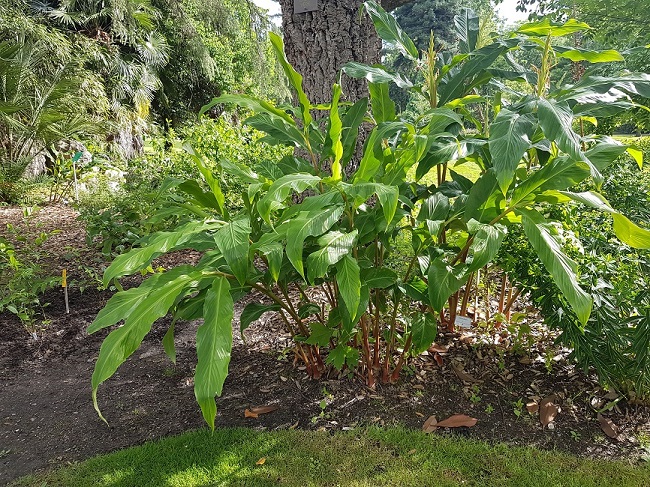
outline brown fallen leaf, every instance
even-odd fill
[[[299,423],[299,421],[297,421],[288,428],[291,430],[292,430],[298,427]]]
[[[436,353],[433,355],[434,359],[438,365],[438,366],[442,367],[444,362],[442,356],[439,354],[441,353]]]
[[[458,427],[471,427],[477,424],[477,418],[472,418],[468,416],[460,414],[456,414],[458,415],[453,415],[446,419],[436,424],[437,427],[447,427],[451,428]]]
[[[559,409],[557,405],[553,402],[557,399],[555,395],[550,395],[545,398],[541,401],[539,407],[541,425],[544,427],[553,422],[558,413]]]
[[[449,346],[439,345],[435,343],[429,347],[427,351],[434,353],[447,353],[449,350]]]
[[[464,371],[462,367],[452,363],[452,368],[454,372],[461,381],[471,383],[482,383],[483,381],[475,378],[471,375]]]
[[[256,465],[263,465],[265,463],[266,459],[266,457],[263,457],[259,459],[256,463]]]
[[[259,415],[250,411],[249,409],[245,409],[244,413],[244,417],[247,418],[258,418]]]
[[[251,407],[250,412],[257,415],[266,414],[275,411],[280,407],[276,405],[269,405],[267,406],[263,406]]]
[[[599,413],[597,416],[602,431],[608,436],[615,439],[619,436],[620,430],[618,426],[610,419],[603,416]]]
[[[431,433],[437,429],[436,424],[437,426],[437,420],[435,416],[430,416],[425,422],[423,425],[423,432],[427,433]]]
[[[538,412],[539,408],[539,404],[535,401],[531,401],[526,404],[527,411],[531,414]]]

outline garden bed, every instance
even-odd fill
[[[238,319],[235,328],[235,342],[229,375],[218,403],[217,427],[244,426],[259,429],[343,430],[366,425],[402,425],[419,429],[431,414],[441,420],[457,412],[479,419],[473,428],[439,429],[434,434],[459,434],[490,441],[560,450],[588,457],[641,459],[650,444],[650,408],[629,404],[601,388],[594,379],[568,364],[565,351],[543,352],[544,342],[527,356],[515,355],[494,346],[478,344],[476,333],[442,335],[438,357],[433,352],[417,359],[398,384],[368,389],[356,377],[330,377],[320,381],[310,380],[294,360],[290,342],[279,323],[268,314],[246,331],[246,345],[238,336]],[[204,426],[203,419],[194,398],[192,379],[195,360],[194,338],[197,323],[178,323],[176,329],[177,365],[167,359],[160,344],[165,327],[155,327],[139,349],[99,391],[99,403],[110,425],[103,423],[92,408],[90,378],[105,331],[89,336],[85,330],[112,293],[89,286],[81,293],[77,286],[70,289],[70,314],[66,314],[61,288],[47,293],[45,315],[49,323],[34,339],[26,332],[17,317],[7,313],[0,315],[0,483],[55,465],[59,465]],[[81,225],[70,208],[50,206],[37,214],[46,231],[62,230],[47,241],[48,265],[51,270],[93,268],[100,270],[102,259],[86,250]],[[560,410],[551,427],[542,427],[538,413],[528,413],[526,403],[553,395]],[[609,404],[613,407],[602,413],[621,429],[617,439],[609,438],[601,428],[596,412]],[[1,233],[7,223],[21,224],[22,210],[15,208],[0,208]],[[275,411],[246,418],[245,410],[261,406],[275,406]],[[195,260],[195,255],[175,254],[160,265],[172,266],[186,259]]]

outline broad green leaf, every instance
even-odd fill
[[[485,266],[495,258],[500,248],[502,242],[507,232],[505,227],[501,225],[486,225],[480,224],[474,221],[470,221],[467,226],[474,235],[473,241],[470,247],[470,252],[472,256],[472,260],[468,268],[468,273],[474,272]]]
[[[550,162],[539,170],[534,172],[517,186],[514,191],[510,202],[510,206],[515,206],[527,201],[533,195],[542,193],[549,190],[564,190],[579,183],[588,177],[590,173],[589,167],[586,163],[578,162],[566,157],[559,157]]]
[[[563,191],[559,191],[557,195],[576,201],[603,212],[612,214],[614,231],[617,237],[624,243],[634,248],[642,249],[646,249],[650,248],[650,230],[640,227],[621,214],[611,207],[609,203],[601,194],[591,191],[578,193]],[[552,197],[554,192],[550,192]],[[563,202],[559,198],[558,202]]]
[[[504,195],[514,177],[515,171],[526,151],[533,146],[530,139],[535,127],[535,121],[531,114],[520,114],[504,108],[499,112],[490,128],[489,147],[497,180]]]
[[[175,249],[186,248],[192,248],[192,242],[197,236],[203,232],[214,230],[222,226],[223,222],[197,221],[182,225],[172,232],[161,232],[154,234],[145,247],[133,249],[125,254],[118,256],[106,270],[104,274],[103,282],[106,287],[113,279],[132,274],[148,266],[152,260],[162,254]]]
[[[421,132],[428,135],[436,135],[438,134],[452,132],[452,127],[456,126],[460,129],[463,125],[463,119],[456,113],[454,111],[447,108],[435,108],[424,113],[421,118],[429,121],[426,126]]]
[[[278,242],[274,242],[258,248],[259,252],[263,254],[266,257],[270,274],[273,280],[277,283],[279,276],[284,253],[284,247]]]
[[[356,150],[356,146],[359,128],[363,120],[367,110],[368,102],[367,98],[363,98],[347,109],[342,121],[343,125],[342,135],[343,153],[342,161],[345,165],[351,160]]]
[[[494,169],[490,169],[479,178],[470,190],[468,197],[465,203],[464,221],[468,222],[473,219],[485,223],[486,216],[490,214],[497,197],[501,196],[497,179],[495,174]]]
[[[282,66],[291,86],[296,93],[301,107],[302,117],[305,129],[311,124],[312,118],[310,113],[311,105],[303,89],[302,84],[303,78],[291,65],[288,61],[285,54],[283,42],[281,36],[271,31],[269,33],[269,37],[277,58]]]
[[[406,127],[403,122],[385,122],[374,127],[366,143],[363,156],[353,180],[354,184],[366,181],[370,181],[380,168],[384,159],[382,146],[382,142]]]
[[[281,118],[286,122],[295,126],[295,122],[285,110],[276,107],[267,101],[247,95],[239,94],[226,94],[219,97],[215,98],[209,103],[201,108],[198,116],[202,115],[218,104],[234,104],[247,109],[255,113],[267,113],[272,116]]]
[[[304,277],[304,269],[302,257],[303,253],[304,242],[307,237],[323,235],[326,232],[339,220],[344,210],[342,206],[336,206],[310,212],[301,212],[293,219],[279,226],[277,230],[287,235],[286,253],[287,257],[297,271]]]
[[[517,31],[519,33],[531,35],[542,36],[561,37],[566,35],[584,31],[590,29],[589,25],[583,22],[580,22],[574,19],[570,19],[563,24],[561,23],[553,22],[547,17],[541,20],[542,21],[523,24]]]
[[[342,178],[342,171],[341,160],[343,156],[343,145],[341,140],[342,132],[342,122],[339,115],[338,108],[339,99],[341,94],[341,86],[337,84],[334,84],[333,91],[333,96],[330,111],[330,123],[329,136],[331,143],[333,158],[331,169],[332,177],[334,181],[340,181]]]
[[[242,312],[240,318],[240,331],[242,332],[250,326],[250,324],[259,319],[265,312],[277,311],[281,309],[279,304],[248,303]]]
[[[633,248],[642,249],[650,249],[650,230],[638,226],[632,222],[626,217],[619,213],[613,213],[614,226],[614,231],[620,240]]]
[[[332,310],[331,314],[337,311],[336,315],[340,318],[343,330],[342,336],[339,337],[339,341],[345,341],[352,338],[352,335],[355,330],[355,326],[360,318],[367,310],[370,297],[370,288],[364,283],[363,283],[360,290],[360,298],[359,305],[355,314],[356,320],[352,320],[350,312],[345,305],[345,301],[340,301],[339,304],[338,310]]]
[[[644,98],[650,98],[650,74],[640,73],[624,73],[613,77],[591,76],[584,76],[575,84],[571,90],[567,90],[558,94],[557,99],[562,101],[575,100],[582,104],[589,96],[608,94],[617,91],[622,94],[633,95],[638,95]],[[620,95],[614,98],[620,98]]]
[[[423,280],[418,277],[416,277],[409,282],[404,284],[404,293],[410,298],[416,301],[418,301],[424,304],[429,304],[428,290],[428,286]]]
[[[412,347],[413,352],[419,355],[429,348],[435,340],[437,333],[437,321],[434,315],[428,312],[417,314],[411,323]]]
[[[599,171],[603,171],[617,158],[626,151],[627,147],[614,139],[609,137],[605,137],[601,140],[598,140],[596,144],[584,153],[591,162]]]
[[[454,21],[459,44],[459,49],[461,53],[469,53],[475,50],[479,34],[479,18],[473,10],[468,8],[464,8],[459,15],[454,16]]]
[[[245,123],[250,126],[269,135],[265,139],[266,143],[279,144],[296,147],[307,148],[304,136],[295,125],[287,123],[285,120],[265,113],[258,113],[246,119]]]
[[[417,48],[413,42],[405,32],[401,28],[394,17],[388,13],[377,3],[373,1],[365,1],[364,6],[372,20],[378,35],[383,40],[388,44],[395,47],[405,56],[410,59],[414,60],[418,60],[418,52]]]
[[[212,172],[205,163],[202,155],[197,152],[188,142],[183,145],[184,150],[188,153],[196,165],[204,179],[210,188],[218,204],[220,212],[225,215],[226,214],[225,203],[225,197],[221,189],[219,181],[214,176]]]
[[[595,51],[574,47],[575,48],[569,48],[561,46],[554,46],[554,50],[556,53],[558,58],[565,58],[575,62],[586,61],[592,63],[598,63],[617,62],[624,61],[623,56],[618,51],[610,49],[611,50]]]
[[[219,203],[212,192],[205,192],[195,180],[187,180],[177,186],[179,190],[180,190],[192,197],[195,202],[204,208],[216,209],[220,211],[222,210],[222,204]],[[178,212],[178,208],[169,208],[170,216]]]
[[[576,274],[577,264],[564,253],[559,243],[552,235],[547,223],[541,215],[534,210],[518,210],[522,217],[523,229],[529,241],[556,284],[572,307],[581,324],[586,325],[590,315],[592,306],[592,299],[579,285]]]
[[[427,220],[436,221],[445,221],[448,217],[451,206],[450,205],[449,198],[440,193],[435,193],[422,202],[422,205],[417,217],[417,221],[419,222]]]
[[[330,351],[325,363],[333,365],[337,370],[341,370],[346,363],[350,369],[354,369],[357,364],[359,356],[359,351],[355,348],[340,343],[334,349]]]
[[[347,62],[342,68],[343,72],[352,78],[361,79],[365,79],[370,83],[376,83],[380,84],[389,83],[393,83],[399,87],[405,89],[413,88],[412,82],[398,73],[392,72],[381,66],[370,66],[355,62]]]
[[[382,208],[383,214],[387,224],[391,223],[396,212],[399,201],[399,188],[396,186],[392,186],[379,183],[358,183],[350,185],[343,185],[346,194],[360,201],[355,201],[357,206],[366,201],[372,194],[376,194]]]
[[[92,398],[95,409],[104,420],[97,403],[97,392],[99,385],[112,376],[120,365],[138,348],[156,320],[166,315],[174,304],[177,298],[183,291],[196,285],[202,276],[200,271],[192,271],[190,266],[182,266],[160,275],[154,276],[140,286],[144,288],[139,291],[133,289],[117,293],[113,296],[88,329],[88,333],[93,333],[100,329],[110,326],[120,320],[125,319],[124,325],[112,331],[103,341],[92,377]]]
[[[194,390],[196,399],[201,409],[204,419],[213,431],[216,412],[215,396],[221,395],[223,384],[227,376],[231,353],[233,339],[232,334],[233,302],[230,292],[230,285],[226,278],[218,276],[206,295],[204,306],[204,322],[197,330],[196,341],[197,363],[194,380]]]
[[[357,236],[357,229],[349,233],[343,233],[339,231],[332,231],[318,239],[318,243],[322,248],[310,254],[307,260],[307,269],[310,282],[314,283],[314,280],[322,277],[326,274],[329,267],[335,264],[351,251]]]
[[[630,156],[634,159],[640,169],[643,169],[643,151],[634,147],[627,147],[627,151]]]
[[[270,216],[271,212],[284,207],[284,202],[293,191],[299,193],[311,188],[315,188],[322,179],[317,176],[301,173],[284,176],[273,182],[267,193],[257,204],[257,208],[262,218],[270,225]]]
[[[235,162],[221,156],[219,159],[219,163],[225,172],[238,178],[247,183],[258,183],[262,180],[259,175],[255,173],[252,169],[243,163]]]
[[[450,296],[460,289],[466,281],[468,276],[466,271],[467,267],[461,264],[453,267],[445,263],[441,257],[431,262],[429,269],[428,276],[429,299],[432,307],[436,312],[441,312]]]
[[[304,341],[306,343],[310,345],[316,345],[321,347],[325,347],[329,345],[329,341],[333,334],[333,330],[322,324],[317,322],[310,323],[311,333]]]
[[[454,138],[439,139],[432,143],[427,152],[418,163],[416,169],[415,180],[418,181],[428,174],[431,169],[439,164],[450,163],[457,159],[462,148],[458,140]]]
[[[409,134],[405,138],[396,151],[394,161],[385,165],[385,173],[381,180],[384,184],[390,186],[398,186],[405,182],[409,170],[421,160],[427,152],[434,138],[423,134]]]
[[[548,99],[540,98],[538,101],[538,117],[540,126],[547,138],[551,141],[556,143],[558,147],[576,161],[582,160],[586,162],[586,158],[582,153],[580,145],[580,138],[573,130],[572,126],[573,118],[573,113],[568,105],[564,103],[559,103]]]
[[[609,213],[616,213],[616,211],[612,208],[607,200],[600,194],[596,192],[590,191],[577,193],[565,191],[558,191],[559,194],[567,197],[574,201],[582,203],[592,208]]]
[[[439,105],[444,105],[456,99],[462,98],[466,95],[472,93],[474,89],[489,82],[492,77],[486,70],[498,59],[510,49],[516,46],[519,42],[515,39],[508,39],[493,43],[474,51],[469,55],[461,55],[466,56],[458,67],[450,70],[441,76],[438,87]]]
[[[348,310],[353,310],[355,314],[351,314],[350,319],[354,322],[358,317],[356,313],[360,302],[361,283],[360,276],[360,269],[358,264],[354,258],[349,255],[345,255],[338,263],[336,267],[337,268],[336,281],[338,285],[340,294]]]
[[[370,95],[372,113],[374,118],[377,123],[392,121],[395,119],[395,104],[391,99],[389,93],[389,87],[388,83],[369,83],[368,87]]]
[[[217,246],[240,284],[243,284],[246,280],[248,272],[248,263],[249,237],[251,232],[251,228],[248,220],[240,219],[228,223],[218,230],[214,236]]]
[[[380,268],[373,267],[361,270],[362,283],[370,289],[384,289],[393,285],[397,282],[398,276],[393,270],[386,268]]]
[[[312,315],[321,313],[321,307],[317,304],[311,302],[301,306],[298,310],[298,315],[301,319],[305,319]]]

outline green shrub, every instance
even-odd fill
[[[553,211],[553,216],[563,223],[565,250],[577,264],[582,285],[598,304],[586,325],[582,326],[550,276],[544,272],[540,260],[521,232],[511,231],[505,240],[498,261],[500,265],[539,308],[547,325],[562,331],[558,341],[573,349],[572,355],[585,370],[592,366],[603,382],[614,388],[634,394],[647,396],[650,389],[650,367],[647,337],[650,331],[650,251],[632,248],[617,240],[610,218],[583,205],[573,205]],[[604,179],[602,193],[613,206],[621,210],[640,225],[647,227],[650,220],[650,169],[639,169],[637,162],[627,156],[621,156],[603,173]],[[626,139],[643,149],[650,156],[648,140]],[[586,190],[584,184],[577,190]]]
[[[421,58],[413,43],[379,5],[368,0],[364,6],[384,40],[396,46],[426,73],[424,85],[412,88],[428,96],[430,109],[411,120],[398,118],[388,88],[389,81],[411,88],[412,82],[381,67],[349,63],[343,69],[348,76],[369,79],[370,98],[352,104],[340,102],[341,86],[334,84],[331,104],[313,107],[302,88],[302,77],[287,63],[280,37],[270,36],[300,106],[284,108],[244,95],[223,95],[204,108],[231,103],[254,111],[245,123],[266,133],[264,141],[300,150],[276,163],[263,160],[250,167],[217,154],[211,164],[198,150],[187,147],[209,191],[192,179],[179,184],[194,217],[171,231],[150,235],[140,246],[116,258],[103,276],[105,284],[147,268],[156,256],[176,249],[194,249],[204,254],[196,266],[181,266],[149,277],[138,287],[115,294],[88,329],[90,334],[126,319],[104,339],[91,381],[96,409],[98,388],[136,350],[157,319],[171,312],[175,319],[204,319],[197,331],[197,362],[194,384],[196,397],[206,421],[214,428],[216,409],[214,397],[222,392],[231,354],[234,302],[250,294],[251,299],[240,315],[241,332],[265,312],[277,312],[296,344],[295,352],[313,378],[319,378],[331,368],[360,375],[371,388],[378,382],[396,382],[409,358],[428,349],[437,336],[438,324],[453,327],[460,291],[471,275],[494,259],[509,229],[520,228],[562,296],[576,322],[558,322],[567,336],[600,315],[602,304],[591,297],[570,255],[579,248],[553,214],[574,200],[609,214],[616,237],[633,247],[650,248],[650,231],[639,227],[610,206],[597,191],[570,191],[583,181],[600,180],[605,169],[629,147],[609,138],[581,137],[572,129],[573,118],[599,110],[585,93],[619,90],[650,90],[650,76],[633,74],[612,78],[585,78],[574,87],[549,87],[551,62],[565,50],[554,51],[550,39],[588,27],[569,21],[565,26],[542,21],[522,26],[516,35],[476,50],[478,21],[469,10],[456,20],[466,56],[438,60],[434,45]],[[500,56],[516,48],[542,50],[540,69],[516,75],[533,81],[506,101],[500,96],[488,100],[495,116],[480,123],[464,105],[487,101],[473,92],[489,80],[487,68]],[[230,211],[220,179],[226,172],[246,183],[241,211]],[[385,266],[391,255],[403,249],[403,234],[410,238],[413,255],[401,275]],[[449,169],[450,161],[470,161],[482,170],[475,182]],[[352,165],[360,125],[366,120],[373,124],[358,165]],[[173,321],[162,342],[167,353],[175,361]],[[437,184],[423,183],[433,170]],[[325,113],[316,120],[311,111],[318,109]],[[582,346],[579,337],[572,336],[574,347]],[[572,58],[588,55],[576,50]],[[414,180],[408,173],[417,165]]]
[[[42,294],[61,283],[61,278],[52,276],[44,265],[45,257],[41,250],[42,246],[54,232],[48,233],[40,230],[34,225],[32,216],[34,209],[26,209],[25,214],[25,222],[30,229],[26,232],[21,232],[10,224],[6,224],[6,231],[17,244],[16,246],[8,239],[0,237],[0,312],[8,311],[16,315],[21,321],[27,332],[35,336],[38,326],[37,314],[48,304],[41,301]]]

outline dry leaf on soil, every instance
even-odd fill
[[[603,416],[599,413],[597,416],[600,426],[602,430],[608,437],[613,438],[617,438],[620,431],[619,427],[610,419]]]
[[[436,353],[433,355],[434,359],[438,365],[438,366],[442,367],[444,362],[442,356],[439,354],[441,353]]]
[[[259,415],[250,411],[249,409],[245,409],[244,413],[244,417],[247,418],[258,418]]]
[[[452,368],[454,372],[461,381],[471,383],[482,383],[483,381],[475,378],[469,374],[464,371],[460,366],[453,364],[452,363]]]
[[[435,416],[430,416],[425,422],[423,425],[423,432],[427,433],[431,433],[437,429],[436,424],[437,426],[437,420]]]
[[[434,353],[447,353],[449,349],[449,346],[440,345],[435,343],[429,347],[427,351]]]
[[[473,427],[477,423],[477,419],[461,414],[456,414],[458,415],[453,415],[446,419],[442,421],[437,423],[436,427],[446,427],[450,428],[461,427]]]
[[[535,401],[531,401],[526,404],[527,411],[531,414],[538,412],[539,408],[539,404]]]
[[[553,403],[556,399],[556,395],[550,395],[543,399],[540,404],[539,408],[540,414],[540,420],[543,427],[545,427],[549,424],[553,422],[558,413],[559,409],[557,405]]]
[[[277,410],[280,407],[276,405],[269,405],[267,406],[261,406],[253,407],[250,409],[251,413],[258,415],[262,414],[266,414]]]

